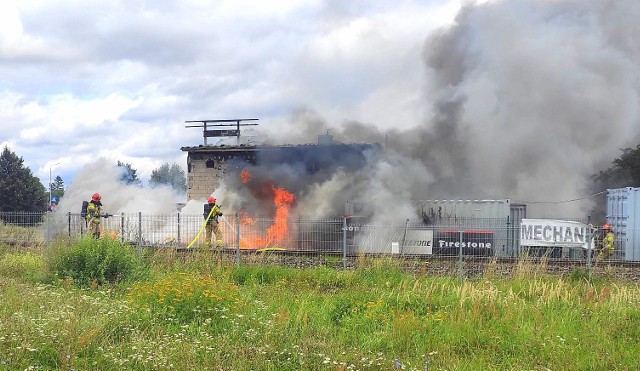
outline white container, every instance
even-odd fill
[[[510,199],[500,199],[498,200],[426,200],[417,202],[424,216],[435,222],[445,223],[450,222],[454,222],[461,219],[498,219],[502,218],[506,220],[510,215]]]
[[[519,240],[516,235],[521,218],[526,216],[526,205],[518,204],[512,205],[510,199],[486,199],[484,200],[427,200],[417,201],[416,205],[421,213],[424,221],[427,225],[446,226],[457,226],[465,229],[482,230],[492,230],[495,244],[493,248],[495,256],[513,256],[519,250]],[[514,220],[515,215],[519,220]]]
[[[611,226],[616,237],[615,244],[616,249],[615,256],[620,257],[627,261],[640,261],[640,188],[626,187],[625,188],[611,189],[607,189],[607,221]]]

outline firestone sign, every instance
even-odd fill
[[[421,255],[457,255],[461,252],[465,255],[488,256],[494,254],[494,230],[470,230],[464,231],[450,230],[440,231],[424,228],[399,228],[389,231],[369,228],[366,226],[354,225],[343,228],[347,233],[347,241],[365,252],[378,252],[398,254]]]
[[[523,219],[520,232],[520,242],[522,246],[555,246],[578,247],[588,248],[588,238],[589,226],[578,222],[546,219]]]
[[[461,249],[463,255],[484,256],[492,255],[494,246],[494,232],[487,230],[468,230],[461,233],[458,231],[440,231],[436,233],[436,244],[434,248],[434,254],[441,255],[458,255]]]

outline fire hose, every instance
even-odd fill
[[[199,231],[191,242],[187,247],[187,249],[191,248],[191,247],[198,239],[204,229],[205,229],[208,222],[214,210],[212,207],[208,215]],[[230,228],[232,226],[229,224],[224,216],[221,216]]]

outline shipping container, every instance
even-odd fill
[[[494,246],[493,251],[496,256],[507,257],[517,256],[520,249],[518,231],[522,219],[526,217],[526,204],[512,204],[509,199],[497,199],[495,200],[425,200],[416,202],[426,225],[447,226],[463,226],[467,228],[480,228],[494,231]]]
[[[519,239],[519,230],[522,218],[526,218],[526,204],[512,204],[509,199],[484,200],[417,200],[413,202],[417,214],[421,216],[422,226],[435,231],[445,230],[450,231],[484,231],[486,236],[491,236],[491,249],[465,250],[465,255],[473,255],[509,257],[516,257],[520,250]],[[345,206],[345,213],[349,227],[368,224],[373,213],[372,204],[356,201],[348,201]],[[347,236],[347,243],[351,246],[359,245],[356,240],[366,239],[369,246],[374,238],[360,230],[355,230]],[[430,249],[428,254],[444,254],[450,250],[440,248],[437,244],[439,240],[435,238],[432,253]],[[385,242],[374,251],[370,249],[364,252],[391,252],[391,246]],[[401,228],[393,233],[386,231],[392,235],[397,234],[395,242],[400,242],[407,228]],[[378,235],[376,238],[380,241],[387,239]],[[407,252],[406,246],[401,246],[400,250]]]
[[[514,258],[522,255],[522,249],[520,245],[520,229],[522,222],[522,220],[527,218],[527,209],[526,204],[512,203],[510,206],[510,219],[508,224],[507,237],[507,249],[503,255]]]
[[[607,189],[607,221],[611,226],[616,238],[615,243],[615,252],[614,257],[630,261],[640,261],[640,188],[626,187],[625,188],[611,189]]]
[[[506,220],[510,215],[510,200],[505,199],[503,200],[430,200],[418,201],[421,207],[422,214],[424,219],[433,223],[451,224],[470,219],[502,219]]]

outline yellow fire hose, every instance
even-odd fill
[[[213,212],[213,208],[211,208],[211,210],[199,231],[191,242],[187,247],[187,249],[191,248],[191,247],[198,239],[202,232],[206,227],[207,223],[209,220]],[[286,249],[278,247],[266,247],[264,248],[256,250],[259,252],[274,251],[286,251]],[[228,227],[233,227],[227,222],[226,218],[223,217],[225,222],[230,226]]]
[[[198,239],[202,232],[206,227],[207,223],[209,220],[214,210],[213,206],[210,211],[201,228],[195,237],[187,247],[187,249],[191,248],[191,247]]]

